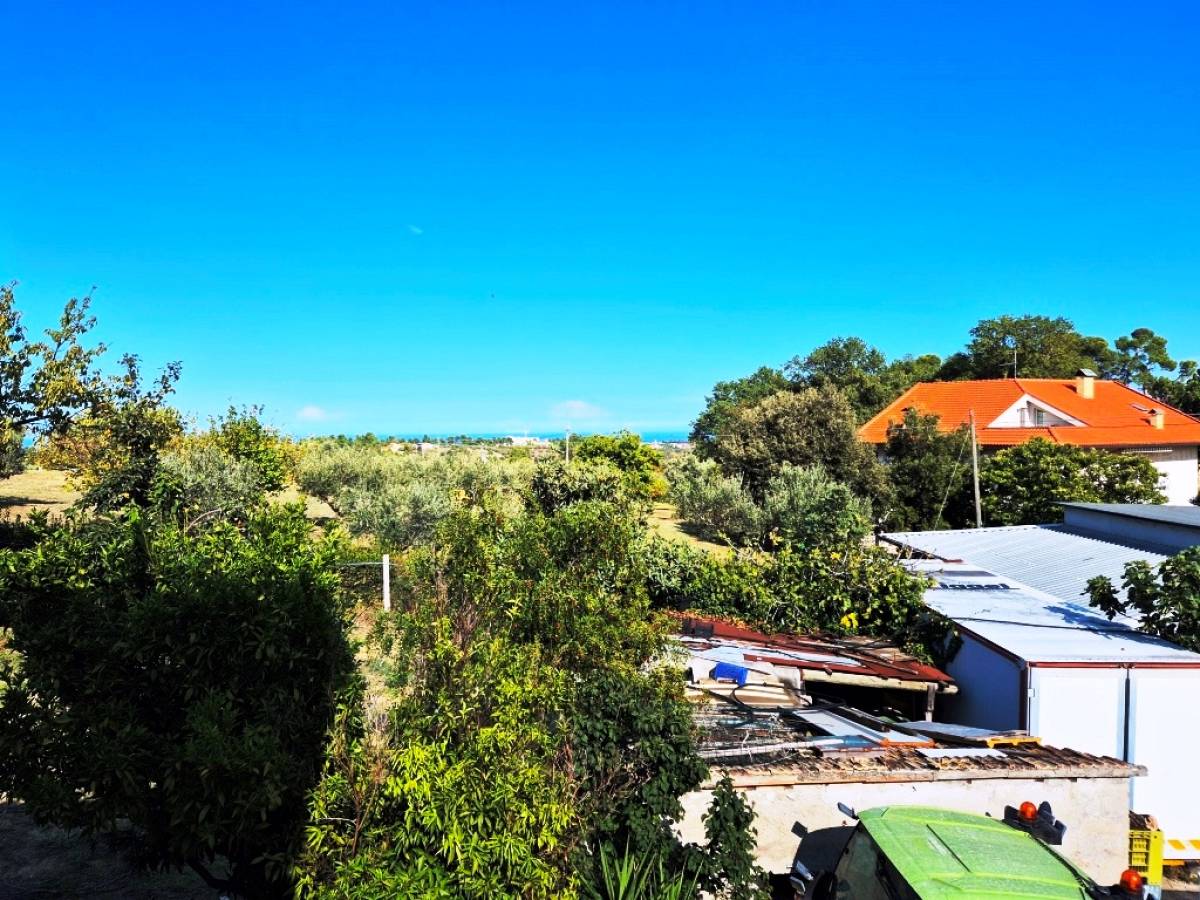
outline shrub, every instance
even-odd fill
[[[626,491],[640,499],[651,499],[661,487],[660,473],[662,465],[662,454],[645,444],[638,435],[626,431],[615,435],[590,435],[577,440],[572,446],[572,457],[579,462],[609,462],[623,473]]]
[[[595,500],[610,502],[622,502],[627,499],[623,489],[623,479],[619,469],[607,462],[581,463],[567,464],[557,459],[549,459],[539,463],[534,471],[531,484],[533,502],[541,511],[548,514],[576,502]]]
[[[738,479],[724,475],[715,462],[701,460],[689,454],[672,465],[668,471],[671,486],[668,497],[675,506],[680,517],[699,534],[710,539],[741,545],[760,542],[763,533],[762,512]]]
[[[441,485],[422,481],[390,482],[375,490],[349,489],[338,496],[338,507],[351,533],[358,535],[373,535],[386,547],[400,548],[428,541],[433,535],[438,525],[452,510],[453,504],[447,488]]]
[[[204,872],[218,855],[229,860],[230,886],[243,893],[285,893],[287,863],[305,819],[305,800],[316,780],[336,692],[353,666],[340,618],[329,542],[314,543],[301,509],[276,507],[254,513],[242,530],[222,521],[195,535],[169,524],[151,531],[136,511],[47,531],[31,551],[0,551],[0,627],[11,627],[11,649],[21,654],[22,673],[0,700],[0,792],[22,799],[36,818],[94,834],[129,823],[142,859],[160,865],[191,865]]]
[[[212,439],[219,448],[234,458],[248,463],[254,469],[258,486],[263,492],[273,492],[281,489],[294,466],[290,443],[260,421],[261,409],[247,406],[240,411],[231,405],[225,415],[213,421],[210,433]]]
[[[1041,438],[1001,451],[983,461],[980,477],[984,519],[987,526],[1054,523],[1062,520],[1061,501],[1120,503],[1163,503],[1164,498],[1158,487],[1160,475],[1151,462],[1143,456],[1052,443]]]
[[[768,482],[763,509],[764,528],[773,539],[799,547],[837,546],[861,541],[871,530],[871,510],[869,501],[858,497],[845,485],[831,479],[820,466],[799,467],[786,466]]]
[[[177,515],[186,523],[201,516],[243,520],[257,507],[266,501],[260,486],[259,473],[252,464],[232,456],[214,446],[194,445],[179,451],[164,453],[155,476],[153,498],[156,505]]]

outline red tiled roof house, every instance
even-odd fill
[[[1200,445],[1200,421],[1120,383],[1098,379],[1085,369],[1074,379],[1040,379],[1018,378],[973,381],[927,382],[913,386],[859,429],[860,439],[879,446],[886,442],[889,424],[902,421],[906,410],[913,408],[923,414],[938,414],[940,430],[952,431],[967,423],[973,410],[979,444],[986,449],[1000,449],[1040,437],[1053,442],[1145,454],[1163,476],[1160,484],[1169,504],[1187,504],[1200,493],[1197,449]]]

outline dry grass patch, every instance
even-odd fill
[[[730,547],[705,540],[687,531],[672,505],[664,503],[656,503],[653,508],[648,521],[650,528],[659,535],[667,539],[686,543],[703,550],[720,555],[729,555],[733,552]]]
[[[60,514],[79,499],[82,494],[69,488],[67,473],[59,471],[33,468],[7,479],[0,479],[0,514],[19,515],[24,516],[36,510],[45,510],[53,514]]]

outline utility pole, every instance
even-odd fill
[[[566,428],[565,439],[565,464],[569,465],[570,461],[570,444],[571,430],[569,426]]]
[[[975,511],[975,528],[982,528],[981,500],[979,478],[978,453],[978,446],[976,438],[976,428],[974,411],[973,408],[970,412],[970,431],[972,458],[973,488]]]

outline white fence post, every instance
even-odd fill
[[[390,558],[388,554],[384,554],[382,558],[382,578],[383,606],[385,611],[391,611],[390,578]]]

